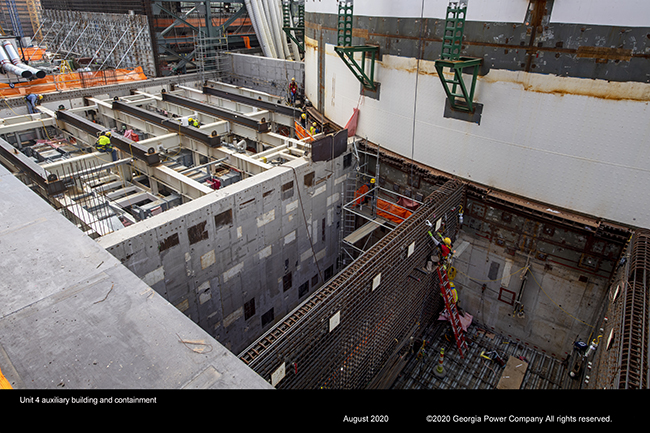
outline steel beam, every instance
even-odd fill
[[[232,111],[205,104],[195,100],[174,95],[167,93],[162,94],[163,101],[169,102],[173,104],[179,105],[208,114],[215,117],[225,119],[229,121],[235,122],[259,132],[266,132],[269,130],[269,126],[268,122],[262,122]]]
[[[111,137],[111,144],[127,154],[133,155],[133,157],[143,161],[150,165],[154,165],[159,163],[160,159],[159,155],[154,148],[146,148],[137,142],[124,137],[114,132]],[[96,137],[106,128],[76,114],[70,113],[64,110],[56,111],[57,119],[63,122],[68,123]]]
[[[249,97],[232,93],[206,86],[203,86],[203,93],[205,94],[217,96],[222,98],[240,102],[262,109],[284,114],[293,118],[297,118],[301,111],[289,106],[256,99]]]
[[[115,110],[125,112],[150,122],[161,126],[171,131],[186,135],[204,143],[210,147],[221,147],[221,140],[219,135],[208,134],[195,127],[185,126],[181,125],[178,121],[170,119],[166,117],[132,105],[119,101],[113,101],[112,108]]]
[[[48,195],[56,195],[64,192],[66,188],[63,182],[54,174],[50,173],[3,139],[0,139],[0,156],[7,160],[12,165],[22,170],[28,178],[43,188]]]
[[[51,126],[55,125],[54,119],[50,117],[45,117],[41,114],[29,114],[31,115],[18,116],[4,119],[0,119],[0,134],[6,134],[25,131],[42,127]]]

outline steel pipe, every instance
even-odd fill
[[[37,78],[44,78],[46,75],[45,71],[37,69],[23,63],[14,46],[9,40],[2,41],[2,45],[14,66],[24,69],[28,71]]]
[[[0,48],[0,66],[7,72],[15,73],[14,74],[23,78],[32,78],[32,72],[24,68],[14,65],[10,60],[7,54],[4,49],[5,48]]]

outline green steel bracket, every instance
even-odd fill
[[[282,0],[283,21],[283,25],[282,29],[289,38],[296,43],[301,53],[304,53],[304,37],[305,33],[304,14],[304,3],[299,3],[292,0]],[[291,13],[295,11],[295,16]],[[293,19],[292,21],[292,16],[298,20]]]
[[[377,84],[374,80],[375,62],[379,54],[379,47],[371,46],[354,46],[342,47],[338,46],[334,49],[347,66],[366,89],[374,91],[377,89]],[[354,58],[354,54],[358,52],[362,53],[362,58],[360,63]],[[366,61],[370,58],[370,64],[368,72],[366,74]]]
[[[481,58],[460,57],[458,60],[439,60],[435,61],[435,67],[451,106],[454,110],[464,111],[473,113],[475,108],[473,100],[479,68],[482,62]],[[463,70],[467,68],[473,68],[471,85],[468,87],[462,77]],[[453,74],[453,78],[448,80],[444,74],[446,66]]]
[[[346,65],[353,73],[361,83],[366,90],[377,91],[377,84],[374,80],[375,63],[379,55],[379,47],[366,45],[360,46],[352,46],[353,1],[349,0],[339,0],[337,38],[337,45],[334,50],[341,58]],[[360,64],[354,57],[354,53],[362,53],[362,58]],[[366,62],[369,58],[370,64],[368,72],[366,74]]]
[[[473,100],[479,68],[483,59],[479,58],[464,57],[460,55],[462,44],[467,6],[465,1],[451,1],[448,6],[442,45],[441,59],[435,61],[435,67],[451,106],[455,110],[473,113],[475,108]],[[473,68],[471,86],[467,87],[462,77],[463,69]],[[444,74],[444,70],[447,66],[453,74],[453,79],[447,79]]]

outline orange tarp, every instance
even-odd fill
[[[77,72],[49,75],[41,79],[37,79],[27,82],[22,82],[14,83],[14,88],[11,88],[8,84],[0,83],[0,96],[7,97],[25,96],[31,93],[45,94],[60,91],[85,88],[106,85],[146,80],[147,78],[143,71],[141,66],[134,69],[122,69],[102,71]]]
[[[356,206],[362,204],[365,200],[369,199],[367,195],[363,195],[366,194],[369,190],[369,188],[367,184],[363,184],[356,192],[355,190],[355,197],[354,195],[355,200],[354,205]]]
[[[377,199],[377,216],[381,217],[399,224],[402,222],[413,213],[401,207],[388,202],[388,201],[381,199]],[[364,195],[370,190],[368,184],[364,184],[359,189],[355,191],[354,200],[354,204],[355,206],[359,205],[368,198],[368,195]]]
[[[26,48],[22,48],[22,51],[24,59],[29,62],[42,60],[46,50],[41,48],[35,47],[28,47]]]
[[[377,216],[390,220],[399,224],[402,222],[413,213],[400,207],[392,204],[382,199],[377,199]]]

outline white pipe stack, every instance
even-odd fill
[[[37,69],[23,63],[20,58],[16,50],[11,42],[7,40],[2,41],[2,45],[9,57],[13,65],[20,68],[29,71],[33,75],[40,79],[45,77],[46,73],[42,70]]]
[[[5,48],[0,48],[0,65],[6,72],[10,72],[14,74],[23,78],[31,78],[33,74],[29,70],[25,69],[13,64],[10,60],[7,54],[4,49]]]
[[[300,58],[295,55],[290,48],[283,30],[283,18],[280,0],[245,0],[245,4],[254,29],[261,47],[266,57],[283,59]]]
[[[281,35],[283,32],[281,29],[281,22],[278,21],[277,9],[275,6],[275,0],[264,0],[265,7],[268,12],[268,16],[270,20],[271,27],[273,32],[277,55],[279,59],[284,59],[286,58]]]
[[[284,24],[283,21],[283,15],[281,1],[283,0],[271,0],[275,5],[276,13],[280,36],[282,44],[286,59],[292,59],[292,55],[287,40],[287,36],[282,28]]]
[[[264,39],[261,26],[258,21],[259,19],[256,13],[256,9],[253,5],[251,0],[245,0],[245,4],[255,32],[257,36],[260,46],[263,52],[266,57],[270,57],[270,51],[267,44]]]

